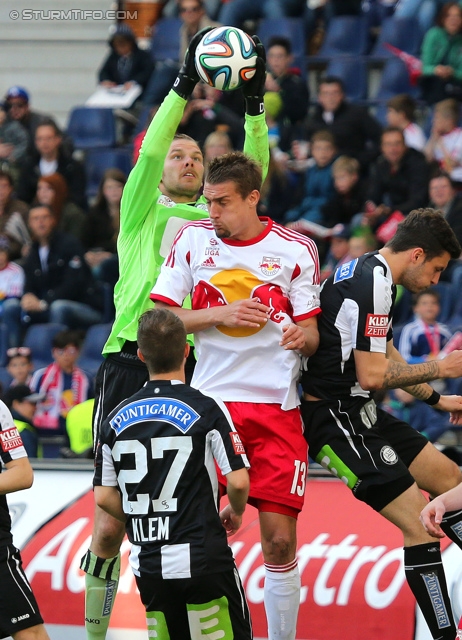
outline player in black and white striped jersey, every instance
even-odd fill
[[[418,487],[437,495],[460,483],[462,478],[459,468],[410,426],[379,409],[375,404],[371,391],[399,387],[440,410],[452,412],[452,421],[462,424],[462,396],[440,396],[427,382],[444,377],[456,378],[462,375],[462,351],[456,351],[444,359],[409,366],[393,346],[392,317],[397,283],[415,293],[437,283],[450,258],[459,258],[461,248],[453,232],[440,212],[432,209],[420,209],[410,213],[384,248],[342,265],[325,283],[321,292],[320,341],[319,350],[308,361],[302,379],[304,394],[302,413],[311,456],[337,476],[361,499],[401,529],[404,537],[404,556],[406,577],[434,638],[452,640],[456,633],[450,605],[438,542],[425,531],[418,520],[426,501]],[[462,548],[462,540],[457,534],[462,523],[462,512],[447,515],[442,527],[447,535]]]
[[[213,399],[185,384],[184,363],[189,352],[184,325],[176,315],[166,309],[152,309],[141,315],[138,332],[139,357],[147,364],[151,379],[140,391],[118,405],[103,424],[96,454],[97,465],[94,479],[96,504],[126,524],[126,531],[132,546],[130,561],[146,612],[148,628],[155,628],[157,637],[178,640],[201,635],[200,628],[211,632],[209,614],[214,611],[214,633],[240,640],[249,640],[252,636],[249,613],[244,593],[227,539],[240,527],[249,489],[247,457],[227,410],[221,401]],[[218,514],[218,482],[214,461],[227,478],[229,504]]]
[[[20,551],[14,546],[11,530],[11,519],[5,494],[29,488],[33,481],[33,471],[20,435],[7,406],[0,400],[0,459],[7,469],[3,472],[0,464],[0,638],[12,636],[14,640],[49,640],[39,609],[30,585],[22,567]],[[37,400],[30,395],[32,403]]]

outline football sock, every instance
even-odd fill
[[[300,602],[300,590],[301,584],[297,561],[297,559],[286,565],[270,565],[265,563],[264,601],[268,625],[268,640],[295,640],[297,619]]]
[[[81,562],[81,569],[86,572],[85,583],[85,623],[87,640],[104,640],[106,635],[116,595],[120,572],[120,554],[113,558],[106,559],[100,558],[88,550]]]
[[[440,525],[441,529],[443,530],[447,537],[451,539],[458,547],[462,549],[462,510],[458,511],[446,512]]]
[[[442,561],[439,542],[433,542],[404,548],[404,561],[406,578],[427,623],[433,638],[440,640],[454,640],[456,629],[453,618]]]

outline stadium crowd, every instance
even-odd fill
[[[128,25],[120,23],[108,42],[110,51],[98,72],[98,82],[105,87],[138,83],[143,91],[127,111],[113,114],[124,122],[114,147],[134,156],[123,172],[117,165],[100,167],[98,189],[89,186],[87,158],[92,151],[79,149],[69,131],[62,131],[52,116],[35,111],[27,88],[15,86],[6,89],[0,111],[0,275],[2,336],[0,378],[5,393],[16,384],[7,350],[31,349],[27,335],[33,325],[80,332],[75,348],[79,351],[91,326],[105,325],[107,333],[114,316],[113,289],[118,277],[117,239],[119,228],[120,202],[129,166],[135,161],[145,130],[171,86],[191,37],[206,25],[229,24],[257,32],[264,19],[297,20],[303,24],[304,56],[295,56],[290,38],[273,33],[267,40],[266,116],[270,137],[270,167],[262,188],[259,213],[315,239],[322,264],[321,279],[325,279],[336,267],[385,244],[395,233],[397,224],[414,209],[430,205],[443,211],[460,242],[462,238],[462,138],[459,79],[462,75],[462,60],[457,57],[457,47],[462,34],[462,9],[458,2],[370,0],[366,2],[282,2],[242,3],[238,0],[225,3],[196,0],[171,0],[163,5],[162,21],[178,18],[178,58],[157,61],[154,53],[143,48]],[[319,59],[335,20],[346,16],[367,21],[367,55],[372,53],[385,21],[419,18],[421,64],[417,80],[409,66],[409,93],[398,90],[381,101],[353,99],[348,77],[325,74],[331,58]],[[177,131],[192,136],[206,151],[206,162],[225,151],[243,149],[244,102],[239,92],[222,92],[199,83],[189,100]],[[450,336],[462,326],[462,309],[457,303],[462,262],[452,260],[435,295],[442,297],[439,316]],[[403,293],[395,315],[398,328],[414,320],[412,301]],[[386,410],[410,412],[404,398],[384,397]],[[93,354],[94,362],[86,371],[91,389],[99,354]],[[409,418],[418,430],[422,420],[417,405]],[[48,365],[52,365],[55,348],[47,332]],[[64,402],[63,415],[83,398],[75,396],[69,406]],[[28,357],[34,369],[34,345]],[[438,431],[440,436],[450,425],[445,422]],[[382,73],[385,59],[374,68]],[[427,350],[431,357],[435,349],[431,343]],[[35,376],[28,383],[36,391]],[[58,434],[67,438],[65,429]]]

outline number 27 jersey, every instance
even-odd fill
[[[218,483],[214,460],[224,475],[250,465],[225,405],[178,381],[154,380],[149,382],[138,392],[118,405],[103,424],[97,451],[97,462],[94,480],[95,485],[120,487],[123,509],[127,517],[126,530],[132,546],[130,564],[135,575],[155,575],[170,579],[195,577],[233,568],[232,552],[228,546],[226,534],[218,515]]]

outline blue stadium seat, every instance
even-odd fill
[[[180,28],[182,25],[182,20],[179,18],[168,17],[158,20],[153,29],[150,51],[152,57],[156,62],[160,61],[169,60],[179,61],[180,37]]]
[[[451,283],[454,294],[454,304],[451,316],[447,322],[452,330],[462,330],[462,297],[461,293],[462,281],[462,264],[455,266],[451,276]]]
[[[418,87],[411,85],[408,71],[404,63],[398,57],[394,57],[386,60],[383,68],[377,93],[371,102],[384,102],[397,94],[406,93],[417,99],[418,95]]]
[[[406,289],[404,289],[395,306],[393,316],[393,326],[403,325],[411,320],[413,316],[412,303],[412,294]]]
[[[85,338],[77,364],[81,368],[87,372],[90,376],[94,377],[103,359],[102,352],[103,347],[109,335],[113,323],[104,323],[102,324],[97,324],[90,327],[87,332]]]
[[[266,49],[270,40],[274,36],[280,36],[288,38],[291,42],[292,52],[295,58],[306,56],[306,39],[302,20],[298,18],[292,18],[288,17],[283,19],[272,19],[268,18],[260,20],[255,34],[260,38]]]
[[[339,57],[330,60],[326,69],[326,75],[338,77],[344,82],[346,96],[349,100],[357,102],[367,99],[368,89],[368,70],[367,63],[365,58],[358,58],[351,56]]]
[[[99,185],[105,171],[110,168],[116,168],[122,170],[127,177],[132,168],[132,148],[110,148],[108,149],[93,149],[88,151],[85,158],[85,167],[87,179],[86,196],[90,199],[94,197],[98,191]]]
[[[401,324],[397,325],[393,324],[393,343],[397,350],[398,348],[399,350],[399,343],[404,324]]]
[[[5,367],[0,367],[0,384],[1,392],[3,395],[10,385],[12,378],[11,376]]]
[[[7,363],[7,359],[6,352],[8,348],[8,330],[5,324],[1,323],[0,326],[0,367],[4,367]]]
[[[318,53],[314,56],[308,57],[308,63],[326,60],[342,55],[362,56],[367,54],[369,46],[369,31],[367,18],[364,16],[338,16],[332,18],[329,22],[323,43]]]
[[[422,36],[416,18],[403,19],[405,18],[398,19],[392,16],[383,20],[378,37],[369,56],[369,60],[373,62],[380,62],[395,56],[384,44],[387,43],[407,53],[417,56],[419,55]]]
[[[44,323],[42,324],[32,324],[27,330],[24,340],[24,346],[31,348],[33,366],[35,370],[49,365],[53,361],[52,354],[52,342],[53,338],[57,333],[69,329],[66,325],[55,323]]]
[[[456,299],[455,290],[451,282],[441,282],[431,287],[433,289],[437,291],[440,299],[440,313],[437,320],[442,323],[448,322],[453,315]],[[459,297],[460,293],[456,296]]]
[[[67,134],[72,138],[75,148],[85,150],[100,147],[113,147],[116,143],[116,134],[115,121],[112,109],[87,107],[73,107],[70,113],[67,129]]]

